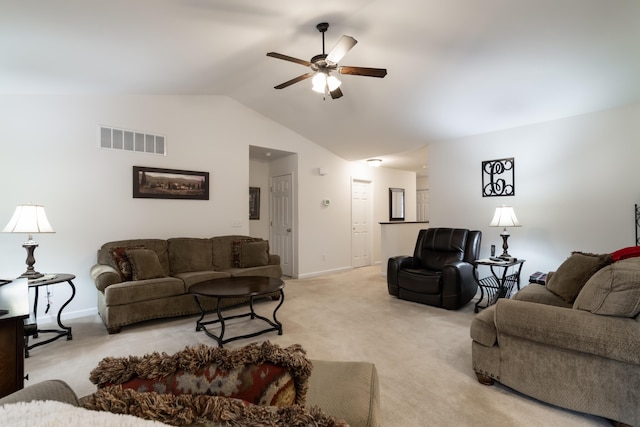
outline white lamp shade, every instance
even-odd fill
[[[1,232],[20,233],[55,233],[47,218],[43,205],[18,205],[12,217],[9,222]]]
[[[509,227],[517,227],[521,226],[516,216],[512,206],[504,206],[504,205],[496,208],[493,219],[491,221],[490,226]]]

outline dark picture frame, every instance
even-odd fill
[[[137,166],[133,166],[133,198],[176,199],[199,200],[209,200],[209,172],[169,169]]]
[[[249,220],[260,220],[260,187],[249,187]]]
[[[487,161],[482,161],[482,197],[509,196],[515,196],[515,160],[512,156],[511,158],[506,158]]]

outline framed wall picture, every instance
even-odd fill
[[[249,220],[260,220],[260,187],[249,187]]]
[[[515,161],[513,157],[486,161],[482,162],[482,197],[507,196],[515,196],[515,190],[514,176],[515,166]]]
[[[133,198],[181,199],[204,200],[209,200],[209,173],[193,171],[133,166]]]

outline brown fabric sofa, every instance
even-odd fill
[[[633,258],[612,263],[604,257],[605,263],[592,258],[584,264],[589,255],[575,253],[554,272],[549,273],[547,285],[531,284],[525,287],[511,299],[502,299],[476,316],[472,322],[470,330],[472,340],[472,365],[480,382],[489,385],[497,381],[513,389],[545,402],[573,410],[605,417],[619,423],[640,426],[640,319],[640,258]]]
[[[239,235],[230,235],[208,238],[133,239],[109,242],[102,245],[97,254],[97,263],[91,268],[90,273],[98,292],[98,311],[109,333],[119,333],[122,326],[153,319],[194,314],[199,312],[193,296],[187,292],[191,286],[202,281],[231,276],[262,276],[278,278],[282,276],[279,256],[268,252],[268,241]],[[248,299],[224,299],[223,304],[227,306],[245,303]],[[203,302],[205,310],[214,309],[216,301],[213,297]]]

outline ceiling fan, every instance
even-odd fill
[[[331,74],[334,70],[341,74],[376,77],[383,78],[387,73],[387,69],[346,66],[339,66],[338,63],[353,47],[358,42],[352,37],[343,35],[339,41],[329,53],[325,55],[325,45],[324,34],[330,25],[326,22],[318,23],[316,27],[322,34],[322,53],[313,57],[308,61],[281,54],[274,52],[267,53],[267,56],[296,63],[310,67],[312,71],[301,75],[274,87],[276,89],[283,89],[293,84],[312,77],[313,90],[317,92],[330,95],[332,99],[341,98],[343,94],[340,88],[341,82]]]

